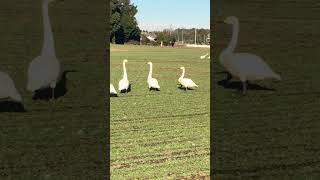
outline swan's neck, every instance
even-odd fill
[[[123,72],[124,70],[123,75],[123,79],[128,79],[127,76],[126,67],[124,62],[123,65]]]
[[[224,64],[225,56],[229,54],[232,54],[235,49],[235,48],[237,44],[238,37],[239,31],[239,25],[237,21],[234,25],[233,23],[232,30],[233,30],[232,33],[232,38],[227,48],[223,50],[219,57],[221,65],[222,64]]]
[[[48,7],[49,3],[45,1],[43,1],[42,8],[43,24],[44,28],[43,39],[43,45],[41,53],[43,55],[55,56],[54,40],[51,26],[50,21],[49,15],[48,12]]]
[[[148,64],[150,65],[149,75],[148,73],[148,79],[151,79],[152,77],[152,64]]]
[[[237,21],[234,25],[233,23],[232,30],[233,30],[232,33],[232,37],[231,41],[230,41],[228,46],[224,51],[224,52],[228,52],[231,53],[235,50],[237,43],[239,31],[239,24]]]
[[[180,80],[184,78],[185,73],[185,69],[182,69],[182,74],[179,79]]]

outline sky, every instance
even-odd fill
[[[132,3],[137,6],[138,12],[136,16],[140,29],[149,31],[160,30],[160,31],[166,28],[203,28],[210,29],[210,0],[131,0],[131,4]]]

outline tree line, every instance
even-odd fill
[[[184,29],[180,28],[173,30],[169,29],[165,29],[162,31],[156,31],[150,32],[144,31],[142,35],[141,34],[142,40],[142,44],[155,45],[160,45],[162,41],[165,46],[173,45],[170,43],[176,43],[183,44],[181,43],[188,44],[194,44],[195,42],[195,28],[189,29]],[[197,44],[209,44],[210,42],[208,38],[209,36],[210,38],[210,30],[208,29],[197,29],[196,32]],[[150,34],[156,37],[156,42],[153,42],[148,39],[145,34]]]

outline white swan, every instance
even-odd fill
[[[207,55],[208,57],[209,53],[205,53],[207,54],[200,56],[200,59],[205,59]]]
[[[184,77],[185,73],[185,69],[184,67],[180,67],[181,70],[182,68],[182,74],[178,80],[182,87],[184,87],[186,91],[189,87],[189,89],[192,89],[199,86],[195,84],[191,79],[185,78]]]
[[[57,82],[60,75],[60,63],[57,58],[55,53],[53,33],[52,32],[50,21],[48,13],[48,4],[54,0],[43,0],[42,6],[43,24],[44,28],[44,32],[43,37],[44,37],[42,50],[40,55],[34,59],[32,61],[29,65],[28,71],[28,75],[27,90],[34,92],[34,91],[50,87],[52,90],[52,97],[54,100],[54,91]]]
[[[154,89],[158,90],[159,92],[160,88],[160,87],[157,80],[158,79],[152,78],[152,69],[153,65],[152,67],[152,62],[148,62],[147,64],[149,64],[150,68],[147,81],[149,90]]]
[[[117,92],[113,85],[113,84],[110,83],[110,96],[117,96]]]
[[[121,92],[126,92],[127,94],[130,85],[129,84],[128,78],[127,75],[125,63],[129,62],[127,61],[129,60],[125,59],[123,61],[123,80],[122,78],[119,82],[118,90]]]
[[[21,96],[17,90],[13,81],[7,73],[1,72],[0,73],[0,101],[6,101],[21,102],[22,100]]]
[[[247,93],[246,92],[246,84],[248,80],[260,80],[270,78],[281,80],[280,75],[274,73],[270,67],[259,57],[255,55],[247,53],[233,53],[236,46],[238,37],[239,29],[239,23],[237,18],[233,16],[229,16],[231,17],[226,18],[224,22],[233,26],[233,31],[232,38],[227,48],[223,50],[220,56],[220,62],[225,69],[229,72],[227,80],[228,82],[233,77],[239,78],[243,85],[243,94]]]
[[[209,55],[207,59],[210,59],[210,55]]]

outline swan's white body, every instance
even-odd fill
[[[117,92],[113,85],[114,84],[110,84],[110,95],[117,95]]]
[[[52,0],[43,0],[42,9],[43,18],[44,32],[44,37],[42,50],[40,55],[33,60],[29,65],[28,71],[28,75],[27,90],[34,92],[35,91],[41,89],[51,87],[53,92],[60,75],[60,63],[57,58],[55,53],[53,33],[52,33],[50,21],[48,13],[48,5]],[[54,93],[53,96],[54,99]]]
[[[228,46],[220,55],[220,62],[225,69],[234,77],[238,78],[243,84],[243,93],[246,94],[246,82],[249,80],[260,80],[272,78],[273,79],[281,80],[281,78],[278,74],[274,73],[270,67],[259,57],[253,54],[245,53],[233,53],[236,46],[238,37],[239,27],[239,23],[237,18],[233,16],[226,18],[225,23],[233,25],[233,31],[232,38]]]
[[[147,38],[151,41],[156,42],[155,38],[150,36],[147,36]]]
[[[153,68],[152,62],[148,62],[148,63],[150,67],[150,68],[147,81],[148,84],[148,88],[151,89],[151,88],[159,90],[160,88],[159,84],[157,79],[153,78],[152,77],[152,66]]]
[[[21,102],[22,100],[21,96],[18,92],[13,81],[7,73],[1,72],[0,73],[0,101],[6,101]]]
[[[209,55],[207,59],[210,59],[210,55]]]
[[[182,68],[182,74],[178,80],[181,85],[187,90],[189,87],[189,89],[193,89],[194,88],[199,86],[195,84],[192,80],[188,78],[184,78],[185,73],[185,69],[184,67],[180,67],[181,70]]]
[[[118,90],[120,91],[124,91],[127,92],[129,88],[129,81],[127,75],[125,63],[129,62],[125,59],[123,62],[123,77],[119,82]]]
[[[199,59],[205,59],[206,57],[207,55],[208,57],[208,53],[199,57],[201,58]]]

